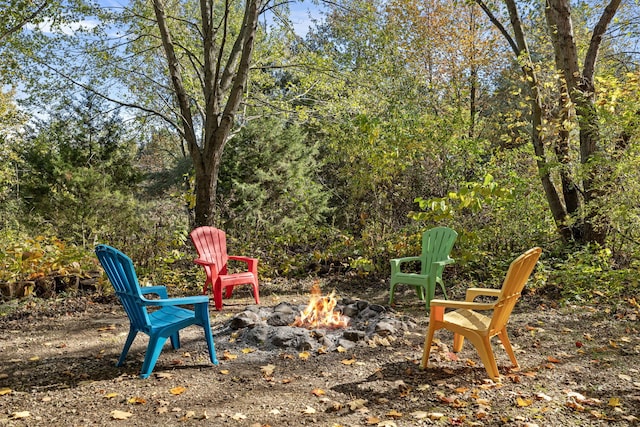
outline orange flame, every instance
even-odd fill
[[[321,294],[320,286],[316,283],[311,287],[311,297],[308,306],[301,312],[292,325],[293,326],[309,328],[342,328],[348,326],[349,318],[333,310],[337,304],[334,290],[329,296],[323,297]]]

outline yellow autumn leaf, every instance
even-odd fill
[[[356,361],[355,358],[351,358],[353,359],[344,359],[340,362],[343,364],[348,366],[353,364]]]
[[[133,416],[133,414],[128,412],[117,410],[115,410],[111,412],[111,417],[116,420],[125,420]]]
[[[298,354],[298,357],[303,360],[307,360],[310,356],[311,354],[307,351],[305,351]]]
[[[323,390],[318,388],[311,390],[311,393],[318,397],[326,394],[327,393]]]
[[[34,356],[28,359],[30,361],[38,361],[40,358],[38,356]]]
[[[621,406],[620,398],[616,397],[612,397],[609,399],[608,406],[614,407],[618,407]]]
[[[110,399],[115,397],[118,396],[118,393],[112,392],[113,393],[109,393],[104,396],[104,398]]]
[[[338,346],[336,350],[339,353],[343,353],[347,351],[343,346]]]
[[[133,397],[129,399],[128,398],[128,403],[131,404],[136,404],[141,405],[146,404],[146,400],[144,398],[138,397]]]
[[[378,417],[372,416],[370,417],[368,417],[365,422],[366,422],[367,425],[376,425],[380,423],[380,419]]]
[[[243,354],[248,354],[256,351],[254,350],[256,349],[249,348],[246,348],[242,349],[242,351]]]
[[[12,392],[12,389],[5,387],[1,388],[0,389],[0,396],[8,394]]]
[[[181,386],[177,386],[169,390],[169,392],[173,395],[178,395],[182,394],[187,390],[185,387]]]
[[[228,370],[220,370],[220,372],[219,370],[220,374],[224,375],[228,375],[230,371]]]
[[[225,350],[221,358],[223,360],[233,360],[237,359],[238,356],[231,353],[227,350]]]
[[[530,399],[524,399],[520,397],[518,397],[517,400],[517,405],[520,407],[527,407],[529,406],[534,402]]]
[[[277,366],[270,364],[266,365],[261,367],[261,371],[263,375],[268,377],[273,375],[273,374],[276,367]]]

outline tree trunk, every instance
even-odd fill
[[[574,105],[579,127],[580,141],[580,161],[583,168],[584,177],[582,181],[584,198],[586,210],[582,225],[582,241],[589,242],[604,243],[606,237],[605,224],[596,222],[598,213],[595,204],[600,196],[596,183],[597,178],[605,175],[601,167],[595,159],[599,150],[600,132],[597,112],[595,106],[595,93],[594,70],[603,35],[618,9],[622,0],[611,0],[605,9],[594,29],[581,73],[579,69],[577,47],[574,37],[572,25],[570,0],[548,0],[546,10],[548,22],[556,54],[556,66],[563,74],[566,85],[567,91]]]

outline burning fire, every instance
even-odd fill
[[[337,300],[334,295],[335,290],[328,296],[322,296],[319,285],[316,282],[311,289],[311,297],[308,305],[295,320],[292,326],[310,328],[342,328],[348,326],[349,318],[333,310],[337,304]]]

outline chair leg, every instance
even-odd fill
[[[122,351],[118,361],[116,365],[118,367],[122,366],[125,360],[127,354],[136,336],[138,331],[130,327],[129,333],[126,340]]]
[[[222,298],[222,285],[218,282],[214,284],[213,289],[214,302],[216,310],[220,311],[221,310],[223,305]]]
[[[198,320],[198,324],[202,326],[207,344],[210,359],[213,364],[218,365],[219,363],[218,358],[217,360],[213,337],[210,324],[208,306],[207,304],[195,304],[194,309],[195,313]]]
[[[519,367],[516,357],[507,334],[506,328],[503,328],[498,334],[498,336],[511,360],[514,367]]]
[[[208,291],[208,288],[210,284],[211,286],[211,281],[207,278],[203,287],[203,295],[207,295]]]
[[[173,349],[176,350],[180,348],[180,344],[179,333],[177,330],[175,333],[170,336],[170,338],[171,344]]]
[[[458,333],[454,333],[454,339],[453,352],[458,353],[456,352],[460,352],[463,346],[465,337],[462,335]]]
[[[148,346],[141,371],[140,377],[144,379],[149,377],[155,365],[165,343],[168,337],[154,336],[150,336]]]
[[[494,354],[491,346],[490,337],[471,334],[467,337],[472,342],[478,353],[483,363],[487,373],[492,380],[498,380],[500,376]]]
[[[230,298],[232,297],[233,287],[234,286],[229,286],[225,287],[225,298],[229,299]]]
[[[396,285],[396,283],[391,282],[389,292],[389,304],[390,306],[393,304],[394,300],[394,293]]]
[[[427,335],[426,334],[424,345],[423,354],[420,366],[422,369],[426,369],[428,364],[429,357],[435,329],[434,325],[430,323]]]
[[[251,284],[253,285],[254,297],[256,304],[258,305],[260,304],[259,293],[259,286],[257,280],[256,280]]]
[[[444,296],[444,299],[448,299],[445,288],[443,281],[440,279],[441,280],[436,280],[436,281],[440,286]]]

